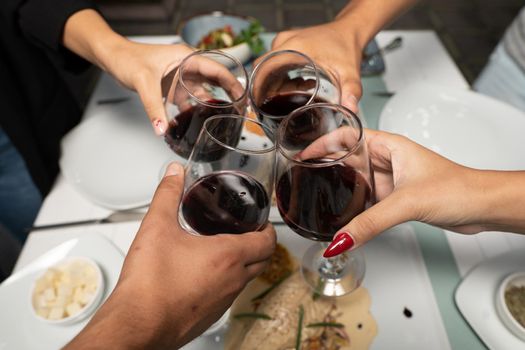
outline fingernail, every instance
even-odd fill
[[[358,103],[359,102],[357,98],[353,95],[349,95],[347,98],[348,102],[348,106],[351,111],[355,113],[358,113],[359,110]]]
[[[175,176],[180,174],[183,173],[183,167],[179,164],[175,162],[173,162],[168,165],[168,166],[165,173],[165,176]]]
[[[296,154],[295,154],[293,158],[298,161],[302,161],[303,160],[302,157],[302,151],[300,152]]]
[[[160,136],[164,135],[165,131],[165,127],[163,121],[160,119],[156,119],[153,123],[154,128],[155,132],[158,136]]]
[[[332,242],[327,248],[323,254],[323,257],[328,258],[336,256],[350,249],[355,245],[355,241],[351,235],[347,232],[340,232]]]

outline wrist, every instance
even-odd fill
[[[477,198],[473,199],[482,204],[477,212],[477,219],[479,223],[484,231],[498,231],[525,232],[525,218],[522,216],[525,211],[525,172],[521,171],[504,171],[474,170],[475,177],[473,182],[477,188]]]
[[[361,23],[362,20],[351,14],[346,15],[346,16],[338,18],[331,23],[333,27],[337,32],[342,34],[355,48],[358,52],[362,52],[368,43],[375,36],[375,32],[372,28],[367,28],[366,24]]]
[[[119,283],[108,299],[97,312],[85,329],[65,348],[104,348],[121,349],[146,348],[150,349],[161,348],[163,340],[160,336],[164,326],[164,315],[151,307],[154,303],[149,300],[150,293],[140,293],[136,290],[128,287],[123,283]]]
[[[99,40],[95,40],[92,45],[92,51],[95,58],[95,62],[94,63],[102,69],[107,72],[111,72],[115,61],[118,56],[118,53],[125,51],[127,47],[133,44],[132,42],[111,30],[104,37]]]
[[[129,327],[125,327],[125,333],[134,333],[134,335],[129,336],[130,346],[140,348],[159,348],[159,344],[162,344],[164,340],[161,336],[162,330],[166,328],[168,317],[167,313],[163,311],[163,303],[156,299],[155,293],[151,293],[151,285],[140,287],[144,284],[128,283],[122,280],[116,288],[114,293],[112,293],[112,303],[109,308],[112,312],[118,309],[120,316],[118,322],[122,325],[122,318]]]

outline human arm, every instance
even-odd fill
[[[402,136],[378,131],[366,130],[366,141],[373,168],[378,203],[363,212],[339,230],[329,251],[338,252],[343,248],[358,247],[387,229],[401,223],[409,221],[420,221],[461,233],[468,234],[491,230],[525,233],[525,171],[497,171],[473,169],[457,164]],[[318,157],[329,148],[330,142],[346,143],[350,139],[343,129],[330,135],[329,143],[327,137],[303,152],[300,157]],[[345,233],[351,237],[346,237],[341,233]]]
[[[278,34],[272,44],[272,50],[293,49],[307,54],[326,71],[338,79],[341,85],[342,104],[354,111],[358,110],[357,105],[362,93],[360,74],[360,67],[363,49],[381,28],[398,16],[404,11],[417,2],[417,0],[393,0],[389,1],[377,0],[352,0],[343,8],[334,21],[320,25],[302,29],[284,31]]]
[[[234,235],[197,236],[186,233],[178,224],[178,209],[183,187],[184,173],[182,167],[172,164],[157,190],[150,208],[128,253],[117,286],[107,301],[99,310],[87,326],[65,349],[109,348],[114,349],[155,349],[178,348],[203,332],[224,313],[247,282],[262,272],[275,246],[275,232],[270,224],[263,231]]]
[[[63,45],[70,50],[106,71],[127,88],[137,91],[143,103],[146,112],[151,121],[156,133],[161,135],[167,130],[167,121],[162,98],[161,80],[175,68],[179,65],[182,60],[194,50],[182,44],[170,45],[152,45],[133,42],[125,38],[112,30],[99,13],[92,9],[85,9],[75,13],[67,19],[64,27],[62,39]]]

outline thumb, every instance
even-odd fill
[[[184,189],[184,168],[180,164],[173,162],[168,165],[165,175],[156,190],[148,212],[147,218],[148,217],[155,222],[166,222],[171,226],[174,224],[178,223],[178,209]]]
[[[412,220],[415,216],[407,199],[408,197],[403,198],[402,192],[393,192],[392,194],[365,211],[358,215],[346,225],[340,229],[329,246],[325,251],[323,256],[327,258],[335,256],[340,254],[347,250],[355,249],[386,230],[396,225]]]
[[[144,107],[146,113],[151,122],[156,134],[160,136],[166,132],[168,125],[166,114],[162,98],[162,94],[160,81],[156,81],[154,78],[149,78],[144,80],[144,81],[137,89]]]
[[[357,114],[359,111],[358,103],[362,95],[362,87],[360,79],[357,77],[352,78],[347,78],[341,81],[341,104],[349,109],[353,112]]]

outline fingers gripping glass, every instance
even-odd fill
[[[294,231],[305,238],[320,242],[330,242],[338,230],[371,205],[375,199],[373,177],[361,123],[358,117],[342,106],[323,103],[304,106],[294,111],[281,124],[277,133],[276,178],[276,194],[278,209],[285,223]],[[364,276],[364,260],[359,249],[326,260],[322,255],[327,243],[312,245],[303,258],[302,271],[306,281],[317,293],[327,296],[337,296],[347,294],[359,286]]]
[[[262,60],[255,68],[250,78],[249,91],[250,104],[260,120],[274,132],[275,132],[279,124],[289,113],[298,108],[308,104],[321,102],[340,103],[340,90],[338,81],[320,68],[305,54],[292,50],[283,50],[274,52],[266,56]]]
[[[217,115],[206,120],[185,169],[185,189],[179,212],[179,220],[184,229],[192,233],[202,235],[212,235],[222,233],[238,234],[262,229],[267,224],[271,203],[271,195],[273,188],[275,149],[273,141],[266,136],[265,126],[258,121],[237,115]]]
[[[185,58],[177,70],[166,94],[165,107],[169,122],[168,129],[165,134],[165,140],[174,152],[184,158],[188,158],[194,145],[205,120],[216,114],[244,114],[247,102],[247,86],[248,76],[242,64],[235,58],[225,53],[218,51],[197,51]]]

